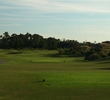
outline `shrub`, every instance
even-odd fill
[[[100,54],[98,53],[92,53],[94,52],[87,54],[85,58],[85,60],[91,60],[89,61],[96,60],[97,60],[101,58]]]
[[[95,53],[89,56],[89,60],[97,60],[101,58],[99,54]]]
[[[109,56],[110,56],[110,52],[106,55]]]
[[[78,51],[74,50],[73,49],[72,54],[77,54],[77,52]]]
[[[85,58],[85,60],[89,60],[90,55],[91,55],[95,52],[90,52],[92,51],[88,52],[87,51]]]
[[[106,54],[102,53],[100,53],[101,58],[106,58],[108,56]]]
[[[60,55],[62,55],[64,52],[64,50],[62,49],[60,49],[58,50]]]

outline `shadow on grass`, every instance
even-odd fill
[[[110,62],[110,57],[106,58],[105,58],[98,60],[99,65],[100,64],[109,64]]]
[[[103,61],[110,60],[110,57],[105,58],[101,59],[98,61]]]
[[[107,62],[99,62],[99,64],[110,64],[110,61],[105,61]]]
[[[98,70],[110,70],[110,68],[95,68]]]
[[[88,63],[90,61],[87,61],[82,58],[83,59],[77,59],[73,61],[77,62],[81,63],[79,62],[84,63]]]
[[[91,61],[87,60],[89,62],[94,62],[98,64],[110,64],[110,57],[106,58],[105,58],[94,60]]]
[[[38,83],[43,82],[45,81],[35,81],[32,83]]]
[[[7,54],[22,54],[22,52],[18,51],[20,52],[10,52]]]
[[[46,54],[45,57],[59,57],[59,54]]]
[[[43,81],[35,81],[38,82],[45,82]]]
[[[54,54],[46,54],[45,57],[84,57],[84,55],[80,54],[72,55],[74,54],[62,54],[56,53]]]

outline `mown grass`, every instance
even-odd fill
[[[62,57],[58,57],[57,52],[58,51],[49,51],[45,50],[41,51],[42,50],[24,51],[20,51],[22,53],[16,54],[18,53],[9,53],[14,51],[11,50],[0,50],[0,59],[3,63],[0,64],[0,100],[109,100],[110,98],[110,94],[109,96],[110,90],[110,75],[109,64],[110,60],[108,59],[103,61],[99,61],[89,62],[82,60],[85,58],[81,57],[65,57],[67,56]],[[43,79],[45,79],[45,82],[43,82]],[[18,52],[17,50],[13,52]]]

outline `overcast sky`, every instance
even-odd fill
[[[110,0],[0,0],[0,34],[1,34],[7,31],[11,34],[14,33],[18,33],[16,34],[22,33],[24,34],[28,32],[33,34],[36,33],[45,37],[53,37],[63,39],[63,38],[68,39],[76,40],[80,42],[84,41],[88,41],[92,42],[96,41],[99,42],[103,41],[108,40],[110,41]]]

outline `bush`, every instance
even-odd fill
[[[77,54],[77,52],[78,51],[74,50],[73,49],[72,54]]]
[[[100,54],[96,53],[91,53],[88,55],[86,55],[85,60],[91,60],[89,61],[96,60],[97,60],[101,58]]]
[[[88,52],[87,51],[85,58],[85,60],[89,60],[90,55],[91,55],[95,52],[90,52],[92,51]]]
[[[97,60],[101,58],[99,54],[95,53],[91,55],[90,54],[89,60]]]
[[[106,55],[109,56],[110,56],[110,52]]]
[[[62,49],[60,49],[58,50],[60,55],[64,54],[64,50]]]
[[[102,53],[100,54],[101,58],[106,58],[108,56],[106,54]]]

